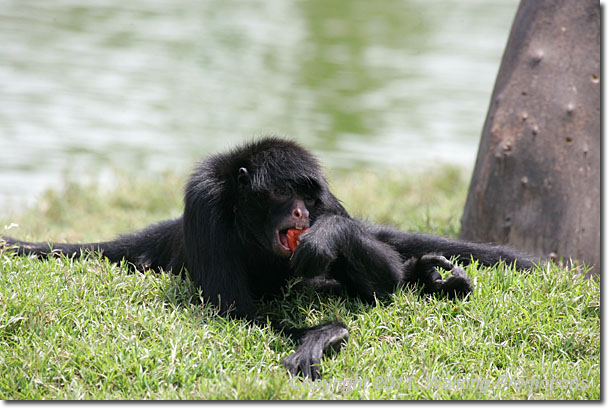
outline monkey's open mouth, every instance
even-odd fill
[[[278,240],[281,246],[287,250],[290,251],[290,249],[288,245],[288,240],[287,233],[288,229],[283,229],[285,230],[278,230],[277,233]]]
[[[301,234],[306,232],[309,229],[305,227],[293,227],[289,228],[283,229],[277,231],[277,239],[283,253],[290,254],[294,253],[295,249],[300,244],[299,238]]]

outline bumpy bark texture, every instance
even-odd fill
[[[481,139],[476,163],[462,220],[461,238],[470,240],[508,244],[538,257],[557,256],[576,259],[595,266],[593,272],[599,272],[600,256],[600,3],[593,0],[522,0],[516,15],[497,78]]]

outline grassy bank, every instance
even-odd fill
[[[340,398],[349,399],[598,399],[600,395],[600,286],[596,281],[583,279],[576,271],[544,265],[527,276],[501,266],[494,268],[468,267],[466,272],[475,279],[475,291],[467,300],[455,302],[419,295],[418,290],[405,289],[371,307],[345,297],[287,290],[285,301],[263,304],[262,311],[297,325],[313,325],[322,321],[340,319],[349,326],[351,338],[341,352],[325,358],[322,363],[323,382],[309,383],[288,376],[280,363],[295,347],[290,341],[263,327],[217,317],[211,308],[199,303],[199,294],[189,283],[169,274],[135,273],[92,257],[43,261],[0,254],[0,399],[272,399]],[[183,176],[165,175],[153,180],[121,179],[114,189],[102,191],[70,184],[61,192],[49,192],[34,208],[0,217],[1,225],[19,224],[4,233],[31,240],[58,240],[81,241],[105,239],[181,213]],[[375,222],[393,224],[406,229],[456,236],[468,183],[458,171],[444,170],[417,178],[364,174],[331,176],[332,188],[351,213]]]

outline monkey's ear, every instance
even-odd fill
[[[250,177],[247,169],[243,167],[241,167],[238,172],[237,181],[242,185],[248,185],[250,182]]]

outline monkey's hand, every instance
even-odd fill
[[[311,328],[297,329],[292,329],[292,336],[298,340],[300,344],[293,353],[284,360],[284,365],[292,375],[302,375],[303,377],[315,380],[320,378],[320,364],[323,354],[330,349],[339,350],[343,342],[347,340],[349,333],[345,325],[340,322],[332,322]]]
[[[452,298],[457,297],[462,298],[473,291],[471,281],[462,267],[451,263],[448,259],[439,255],[427,254],[417,258],[415,257],[411,258],[404,263],[404,281],[407,283],[416,283],[424,286],[424,293],[438,293]],[[452,274],[447,279],[443,279],[437,269],[439,266]]]
[[[297,276],[308,277],[312,277],[320,275],[326,272],[333,261],[336,260],[338,253],[338,241],[340,237],[340,230],[337,224],[336,217],[331,216],[323,218],[315,223],[308,231],[302,234],[299,238],[300,242],[295,251],[291,260],[291,264]]]

